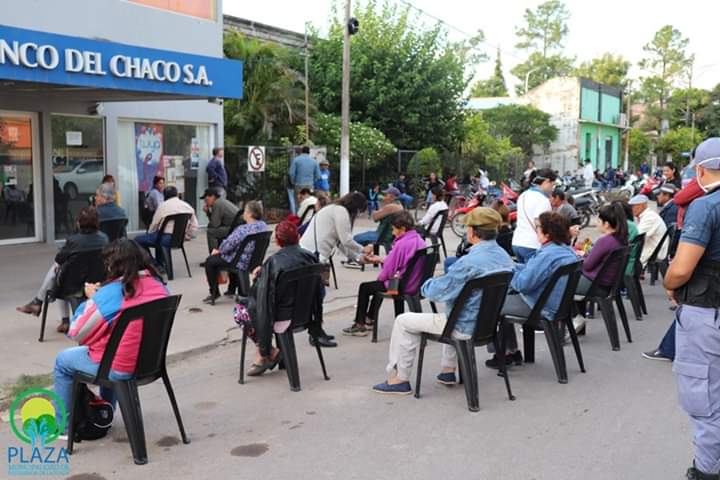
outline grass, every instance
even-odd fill
[[[0,410],[7,409],[12,401],[17,395],[26,390],[32,388],[42,388],[47,387],[52,384],[53,381],[51,372],[46,374],[32,375],[20,375],[14,384],[4,384],[0,393]]]

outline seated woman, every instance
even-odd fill
[[[449,207],[445,200],[446,195],[443,189],[439,186],[434,188],[430,191],[430,196],[432,203],[423,217],[419,220],[418,225],[427,234],[437,235],[441,222],[441,218],[434,219],[439,212],[447,211]],[[433,220],[435,220],[434,224],[430,225]]]
[[[47,291],[55,287],[57,274],[64,263],[75,253],[101,249],[108,244],[108,238],[103,232],[99,231],[99,217],[95,207],[85,207],[79,213],[76,223],[79,232],[68,237],[65,244],[56,255],[53,264],[48,271],[38,291],[33,299],[24,306],[16,307],[17,311],[28,314],[39,316]],[[57,302],[61,312],[61,322],[56,329],[60,333],[67,333],[70,320],[70,312],[67,302]]]
[[[80,346],[65,349],[57,355],[53,374],[55,391],[66,406],[71,404],[73,376],[77,371],[92,375],[96,374],[114,326],[121,313],[129,308],[168,296],[168,292],[148,253],[132,240],[119,239],[106,247],[103,252],[108,281],[102,287],[98,284],[86,284],[85,293],[88,299],[76,311],[67,336],[78,342]],[[128,327],[119,345],[109,375],[110,379],[122,380],[131,378],[135,370],[142,333],[142,323],[132,322]],[[115,399],[111,389],[101,388],[101,396],[114,405]]]
[[[351,336],[366,336],[368,332],[367,325],[375,321],[382,299],[378,294],[387,291],[389,280],[395,276],[402,277],[411,259],[417,251],[426,247],[426,243],[414,229],[414,220],[408,211],[404,210],[393,215],[391,219],[392,233],[395,238],[392,249],[384,260],[376,256],[367,256],[365,260],[371,263],[382,263],[383,267],[376,281],[364,282],[359,285],[356,313],[354,324],[347,328],[343,329],[343,334]],[[422,270],[418,264],[414,270],[413,275],[406,288],[409,293],[417,291],[420,286]]]
[[[231,264],[243,240],[249,235],[266,231],[268,226],[262,220],[263,212],[261,204],[256,201],[250,201],[245,204],[243,215],[244,224],[240,225],[221,243],[217,249],[212,250],[205,262],[205,269],[207,281],[209,288],[209,294],[202,302],[215,306],[215,302],[220,296],[218,276],[222,270],[232,266]],[[255,246],[254,242],[249,242],[235,267],[239,270],[247,270]],[[236,286],[231,280],[226,294],[233,296]]]
[[[290,325],[295,296],[290,292],[276,292],[274,287],[279,275],[285,271],[300,267],[317,263],[316,255],[298,246],[299,238],[296,225],[288,221],[283,221],[275,228],[275,239],[280,250],[271,256],[251,274],[256,280],[251,289],[247,305],[247,315],[236,315],[238,321],[245,330],[247,335],[257,346],[256,358],[253,365],[248,372],[248,376],[260,376],[267,370],[272,370],[280,360],[280,351],[272,346],[272,333],[283,333]],[[310,334],[319,334],[319,330]]]
[[[537,220],[536,234],[541,245],[536,254],[524,264],[516,264],[511,285],[511,293],[507,296],[501,313],[527,317],[539,299],[548,281],[558,268],[578,261],[578,257],[569,245],[571,240],[569,220],[559,213],[543,212]],[[522,365],[522,355],[518,348],[514,325],[507,323],[502,327],[507,342],[505,356],[506,365]],[[555,287],[549,297],[542,312],[543,316],[549,320],[553,320],[558,310],[567,281],[564,277]],[[486,361],[486,366],[490,368],[499,368],[497,353],[493,358]]]

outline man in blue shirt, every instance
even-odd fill
[[[693,201],[687,211],[677,251],[664,278],[664,285],[670,297],[675,299],[680,305],[676,313],[676,352],[673,367],[677,382],[679,400],[682,408],[690,416],[693,428],[694,460],[693,465],[687,472],[687,479],[718,479],[720,470],[720,354],[720,220],[720,137],[707,139],[697,147],[694,161],[697,173],[697,182],[706,195]]]
[[[672,183],[665,183],[659,190],[656,196],[657,206],[661,208],[658,213],[666,225],[667,226],[677,223],[678,206],[674,203],[673,198],[678,189]]]
[[[315,191],[321,191],[326,193],[330,193],[330,177],[329,162],[324,158],[319,162],[320,174],[320,178],[315,181]]]
[[[115,203],[116,194],[113,185],[108,183],[103,183],[97,188],[95,198],[95,203],[100,224],[105,221],[128,219],[126,211]]]
[[[222,198],[225,198],[226,191],[228,182],[227,173],[224,166],[223,159],[223,155],[224,153],[222,148],[217,147],[212,149],[213,157],[208,163],[206,169],[208,177],[208,187],[218,189]]]
[[[294,158],[291,163],[289,170],[289,180],[294,189],[296,204],[300,203],[298,198],[301,190],[305,188],[312,191],[316,181],[322,176],[316,160],[309,156],[310,150],[308,146],[302,146],[301,155]]]
[[[452,265],[444,276],[428,279],[421,288],[422,295],[430,301],[446,303],[446,312],[450,312],[456,299],[468,281],[476,278],[503,271],[508,272],[512,270],[513,263],[508,254],[495,241],[502,219],[498,211],[485,207],[477,207],[466,216],[467,238],[472,245],[469,252]],[[373,387],[377,393],[406,395],[412,392],[409,380],[417,349],[420,343],[422,332],[441,334],[447,322],[447,313],[404,313],[396,318],[390,342],[389,361],[386,369],[389,375],[388,380]],[[460,339],[469,339],[474,331],[480,306],[481,293],[477,293],[469,299],[459,316],[453,332],[454,337]],[[457,362],[455,349],[451,346],[443,345],[441,366],[443,371],[438,375],[438,381],[444,384],[456,383],[455,373]]]

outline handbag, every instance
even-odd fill
[[[325,287],[330,287],[330,269],[326,266],[327,268],[323,269],[320,273],[321,279]],[[320,255],[318,247],[317,229],[317,225],[313,225],[313,229],[315,245],[315,249],[314,254],[318,263],[322,263],[320,259]],[[317,215],[313,215],[313,216],[310,222],[308,222],[308,229],[311,222],[317,223],[316,221]]]

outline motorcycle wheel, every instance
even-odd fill
[[[580,216],[582,217],[581,229],[587,228],[589,225],[591,220],[592,212],[589,210],[584,210],[580,212]]]
[[[459,213],[454,216],[452,220],[451,227],[452,231],[460,238],[462,238],[465,232],[465,226],[463,222],[465,215],[464,213]]]

